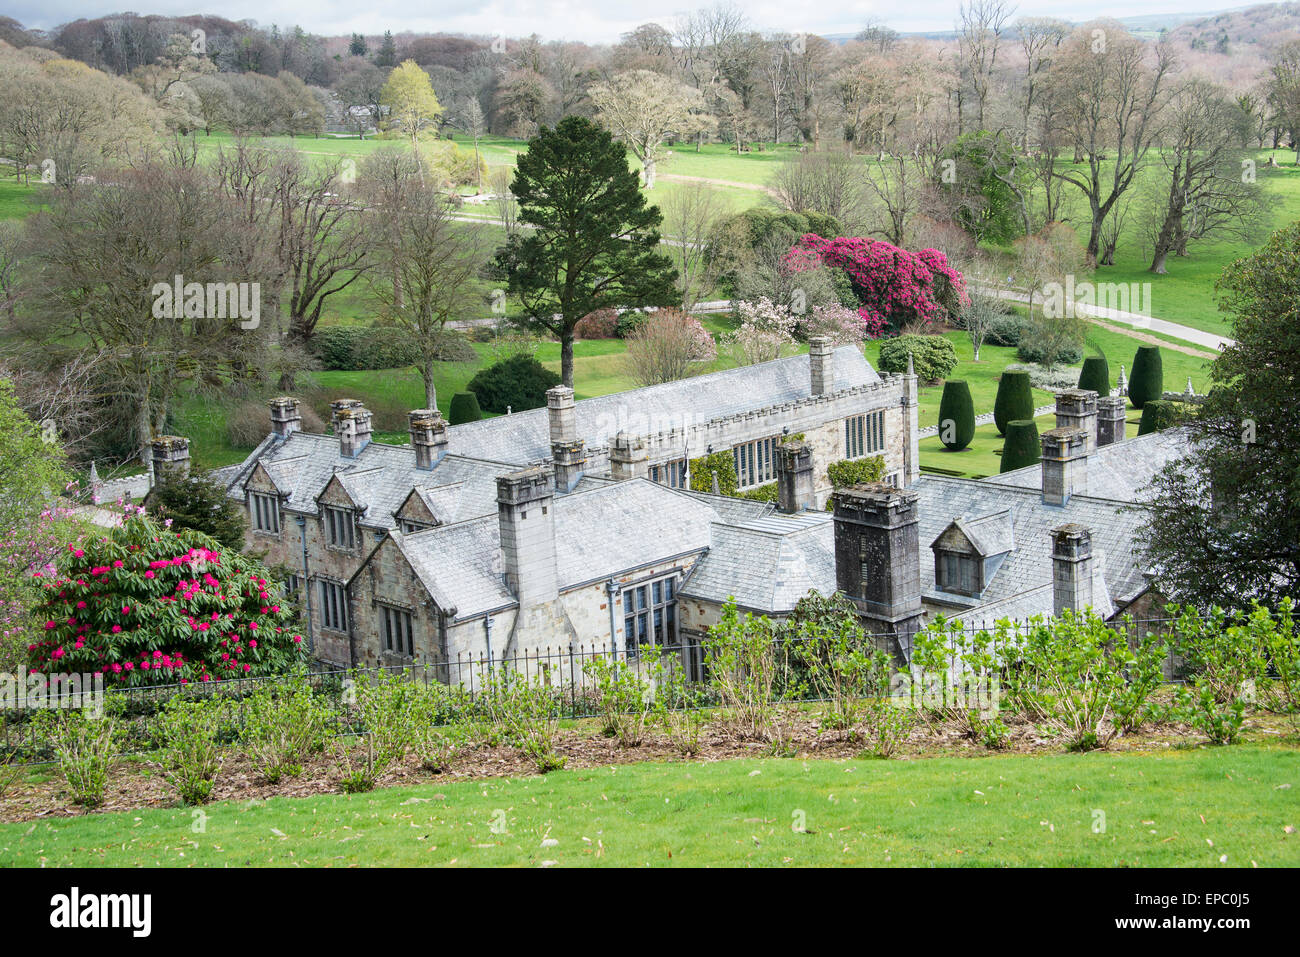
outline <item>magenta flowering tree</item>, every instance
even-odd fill
[[[886,242],[863,237],[846,237],[826,239],[809,232],[802,236],[785,258],[787,270],[798,272],[823,266],[844,270],[859,301],[859,312],[867,328],[878,331],[888,327],[899,328],[913,321],[939,321],[969,302],[962,274],[952,267],[943,253],[931,248],[912,253]]]
[[[276,585],[261,564],[196,531],[174,531],[151,520],[140,509],[130,508],[122,526],[64,546],[52,570],[33,573],[41,583],[41,597],[34,609],[39,636],[28,647],[31,672],[103,673],[107,687],[214,681],[279,674],[306,660],[306,649]]]

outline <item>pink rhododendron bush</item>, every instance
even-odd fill
[[[29,647],[29,667],[34,671],[53,673],[103,673],[107,687],[216,681],[281,673],[306,659],[306,648],[277,586],[260,563],[223,547],[206,535],[188,530],[175,532],[152,521],[141,510],[130,509],[124,524],[105,533],[67,544],[51,568],[34,573],[41,582],[41,598],[33,610],[39,635]]]
[[[785,265],[791,272],[798,272],[825,266],[844,270],[861,305],[859,312],[869,334],[878,333],[886,324],[898,328],[910,323],[939,321],[969,302],[962,274],[952,267],[944,254],[934,249],[924,249],[913,253],[883,241],[862,237],[822,238],[812,232],[802,236],[786,256]]]

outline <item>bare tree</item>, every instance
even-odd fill
[[[632,378],[641,386],[649,386],[685,378],[692,373],[692,364],[709,357],[710,348],[716,356],[716,351],[711,342],[705,342],[709,337],[698,320],[676,309],[660,309],[643,321],[627,339],[627,361]]]
[[[414,161],[402,169],[380,155],[377,162],[365,164],[358,191],[367,199],[368,216],[384,221],[382,249],[385,262],[374,274],[373,288],[384,307],[384,316],[405,334],[416,356],[416,366],[424,382],[427,408],[437,409],[436,376],[437,364],[448,356],[450,335],[445,325],[452,319],[469,318],[482,299],[478,293],[479,275],[489,253],[489,241],[481,224],[456,222],[446,198],[422,185]]]
[[[499,220],[508,237],[518,231],[518,202],[511,189],[513,173],[509,167],[498,167],[490,172],[489,181],[492,192],[496,198]]]
[[[778,200],[784,208],[797,213],[814,212],[833,217],[842,225],[851,229],[861,225],[863,196],[868,175],[866,165],[860,160],[839,153],[827,154],[805,153],[792,156],[779,166],[771,183]]]
[[[1185,254],[1188,241],[1214,235],[1246,240],[1253,237],[1264,216],[1258,183],[1239,163],[1237,145],[1244,134],[1249,136],[1251,120],[1222,88],[1199,78],[1184,82],[1163,112],[1159,159],[1164,169],[1165,192],[1151,210],[1150,225],[1153,243],[1152,272],[1164,274],[1169,253]]]
[[[975,100],[976,130],[986,129],[985,117],[992,79],[1004,30],[1014,10],[1005,0],[972,0],[959,6],[959,70],[963,86],[968,85]],[[963,93],[959,89],[959,134],[964,131],[961,97]]]
[[[662,155],[663,142],[669,138],[689,138],[702,128],[708,128],[713,119],[706,114],[703,97],[698,91],[660,74],[647,70],[638,70],[618,74],[607,82],[594,85],[589,92],[599,111],[597,118],[619,139],[624,141],[643,165],[643,179],[646,190],[654,188],[657,164]]]
[[[1164,43],[1155,45],[1148,63],[1148,49],[1116,22],[1103,21],[1079,28],[1063,46],[1060,55],[1054,59],[1050,73],[1055,92],[1056,121],[1064,137],[1081,156],[1084,170],[1056,167],[1049,174],[1078,188],[1089,202],[1090,230],[1087,246],[1087,260],[1095,265],[1100,257],[1103,225],[1115,204],[1131,186],[1146,161],[1158,130],[1158,116],[1167,98],[1166,86],[1173,64],[1172,50]]]
[[[1041,74],[1050,66],[1052,55],[1070,32],[1069,23],[1054,18],[1040,17],[1027,17],[1016,20],[1015,28],[1025,60],[1025,87],[1022,103],[1021,149],[1029,152],[1032,121],[1038,101],[1042,79]]]
[[[727,210],[725,200],[715,188],[705,183],[691,182],[683,184],[671,193],[661,205],[670,254],[677,269],[683,309],[690,309],[695,303],[700,293],[709,287],[715,277],[708,251],[709,244]]]

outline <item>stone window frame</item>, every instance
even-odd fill
[[[879,409],[847,417],[844,421],[845,458],[849,460],[859,459],[882,452],[885,448],[885,410]]]
[[[379,601],[375,603],[378,613],[376,625],[383,653],[410,659],[414,659],[414,625],[416,617],[412,609],[400,605]],[[398,625],[398,633],[396,637],[396,648],[392,647],[393,643],[392,628],[394,618]],[[403,637],[406,641],[403,649]]]
[[[254,491],[250,490],[248,504],[251,529],[258,534],[279,537],[282,531],[279,496],[274,493]],[[262,527],[264,518],[269,519],[274,526],[273,528]]]
[[[341,506],[321,504],[320,509],[320,520],[324,539],[327,547],[334,550],[350,552],[355,552],[358,534],[356,510]],[[347,544],[336,541],[341,524],[347,531]]]
[[[345,584],[336,580],[325,578],[317,578],[321,625],[322,629],[341,634],[347,634],[348,624],[348,607],[347,592]],[[332,591],[337,599],[331,603],[330,596]],[[335,612],[331,615],[331,606]]]
[[[649,466],[648,475],[651,481],[672,488],[685,488],[689,469],[685,456]]]
[[[737,479],[737,490],[751,489],[776,481],[775,452],[782,439],[780,433],[771,436],[739,443],[731,448]]]
[[[680,644],[680,616],[677,610],[681,577],[678,571],[652,575],[635,582],[622,586],[620,598],[620,615],[622,619],[624,649],[629,658],[637,657],[641,646],[650,642],[637,640],[641,632],[636,628],[637,619],[642,619],[647,627],[647,632],[656,631],[655,638],[658,639],[655,617],[656,611],[670,615],[672,634],[667,636],[667,641],[655,641],[661,646],[675,646]],[[655,601],[655,585],[662,585],[661,596],[670,591],[671,596]],[[639,604],[636,597],[643,589],[647,599],[644,605]]]
[[[935,549],[935,581],[937,589],[943,592],[970,597],[978,597],[984,589],[982,562],[979,556],[947,549]],[[958,580],[955,585],[951,579],[954,565],[957,566]],[[969,587],[961,581],[969,575]]]

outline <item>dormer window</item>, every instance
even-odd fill
[[[936,555],[936,570],[937,586],[941,591],[975,597],[980,591],[980,563],[975,556],[951,552],[938,551]]]

